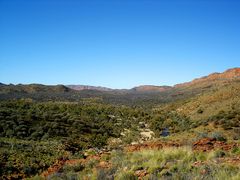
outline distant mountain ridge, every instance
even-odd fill
[[[98,86],[80,85],[66,85],[66,87],[67,87],[74,90],[79,91],[88,90],[92,90],[108,92],[112,91],[125,92],[129,91],[130,92],[162,92],[168,90],[172,88],[171,86],[161,86],[149,85],[145,85],[137,86],[131,89],[113,89],[105,87]]]
[[[63,85],[51,85],[33,84],[26,84],[28,85],[20,84],[15,85],[11,84],[7,85],[1,83],[0,86],[1,87],[0,91],[1,95],[3,93],[18,93],[16,92],[25,93],[37,93],[41,92],[56,93],[60,93],[69,92],[72,90],[67,87]]]
[[[178,84],[177,84],[173,87],[179,88],[177,87],[182,87],[191,86],[202,83],[218,81],[219,80],[223,81],[227,80],[231,80],[235,79],[240,78],[240,68],[232,68],[227,70],[222,73],[214,73],[210,74],[210,75],[195,79],[192,81],[184,83]]]
[[[94,90],[107,92],[111,91],[115,91],[122,92],[120,91],[129,92],[136,92],[141,93],[150,92],[162,92],[170,90],[174,88],[178,88],[192,86],[203,83],[209,83],[220,80],[230,80],[238,78],[240,78],[240,68],[231,68],[233,69],[229,69],[222,73],[213,73],[203,77],[197,78],[189,82],[188,82],[177,84],[173,86],[165,86],[147,85],[143,85],[137,86],[131,89],[113,89],[105,87],[98,86],[80,85],[67,85],[68,88],[79,91],[86,90]]]
[[[211,90],[216,90],[224,86],[228,86],[234,83],[240,83],[240,68],[232,68],[234,69],[229,69],[222,73],[214,73],[207,76],[202,77],[189,82],[184,83],[173,86],[163,86],[145,85],[137,86],[131,89],[114,89],[103,87],[90,86],[82,85],[53,85],[31,84],[25,84],[27,85],[19,84],[15,85],[11,84],[7,85],[0,82],[0,100],[18,99],[25,98],[30,98],[38,100],[60,100],[78,101],[84,98],[96,98],[101,99],[105,102],[109,102],[118,104],[138,104],[147,102],[152,103],[163,103],[182,99],[195,96]]]
[[[112,91],[113,89],[105,87],[97,86],[82,85],[67,85],[65,86],[71,89],[79,91],[86,90],[90,90],[105,91]]]
[[[138,86],[131,89],[132,90],[138,92],[162,92],[172,89],[172,87],[170,86],[162,86],[146,85],[141,85],[143,86]]]
[[[136,86],[136,87],[129,89],[114,89],[106,87],[99,86],[83,85],[53,85],[33,84],[19,84],[15,85],[11,84],[6,84],[0,83],[0,86],[5,87],[5,86],[10,87],[19,87],[20,89],[25,87],[29,87],[27,91],[32,92],[37,91],[46,90],[45,87],[49,87],[56,90],[61,91],[65,91],[74,90],[78,91],[87,90],[92,90],[108,92],[111,91],[118,91],[145,92],[162,92],[170,90],[173,88],[183,87],[190,86],[201,83],[206,82],[213,82],[219,80],[229,80],[236,79],[240,78],[240,68],[234,68],[226,70],[222,73],[213,73],[203,77],[197,78],[189,82],[180,83],[173,86],[169,86],[145,85]]]

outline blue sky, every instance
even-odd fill
[[[240,66],[240,4],[239,0],[90,0],[10,0],[0,0],[0,82],[7,83],[32,83],[55,84],[81,84],[105,86],[115,88],[130,88],[134,86],[145,84],[164,85],[170,85],[191,80],[197,77],[206,75],[213,72],[220,72],[230,68]]]

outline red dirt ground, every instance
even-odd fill
[[[85,164],[86,163],[90,160],[94,159],[100,161],[100,162],[97,166],[97,168],[110,168],[111,166],[110,162],[105,161],[101,161],[101,157],[106,154],[108,154],[111,152],[106,152],[100,154],[88,156],[86,159],[62,160],[58,160],[55,164],[42,173],[41,176],[46,177],[47,177],[52,174],[58,172],[65,164],[68,165],[75,165],[79,163]],[[229,151],[235,147],[240,147],[240,145],[236,143],[227,143],[220,141],[215,140],[217,139],[211,138],[204,138],[197,141],[192,144],[192,148],[194,151],[198,151],[207,152],[212,150],[219,149],[226,151]],[[156,142],[149,142],[141,144],[131,145],[126,146],[123,150],[127,152],[131,152],[140,151],[146,149],[157,149],[155,150],[161,149],[167,147],[178,147],[183,146],[183,144],[177,141],[160,141]],[[237,165],[240,164],[240,157],[222,157],[224,158],[219,158],[217,159],[218,163],[224,162]],[[143,170],[139,171],[136,171],[136,175],[141,179],[148,174],[147,173],[147,172]],[[205,164],[208,162],[198,161],[193,164],[193,166],[197,167]]]

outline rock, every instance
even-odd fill
[[[146,131],[146,129],[144,132],[140,132],[141,139],[144,140],[151,140],[154,136],[155,135],[153,131],[149,130]]]
[[[204,151],[209,151],[215,149],[221,149],[227,151],[228,151],[237,146],[237,144],[236,143],[232,143],[228,144],[222,141],[218,141],[214,138],[203,138],[193,143],[193,150]]]
[[[136,145],[140,143],[137,142],[132,142],[131,145]]]
[[[100,168],[110,168],[111,166],[111,164],[110,163],[105,161],[101,161],[98,166]]]
[[[137,170],[134,174],[137,176],[141,179],[141,178],[146,176],[147,174],[148,176],[148,172],[145,170]]]

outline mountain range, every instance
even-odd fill
[[[189,82],[178,84],[177,84],[173,86],[166,86],[146,85],[141,85],[128,90],[128,91],[145,92],[161,92],[165,91],[170,90],[173,88],[183,87],[192,86],[197,85],[195,84],[211,83],[218,81],[224,81],[233,80],[239,78],[240,78],[240,68],[231,68],[233,69],[229,69],[222,73],[213,73],[209,75],[199,78],[193,80]],[[89,90],[108,91],[126,91],[126,89],[124,90],[107,88],[107,87],[96,86],[80,85],[67,85],[68,88],[80,91],[83,90]]]

